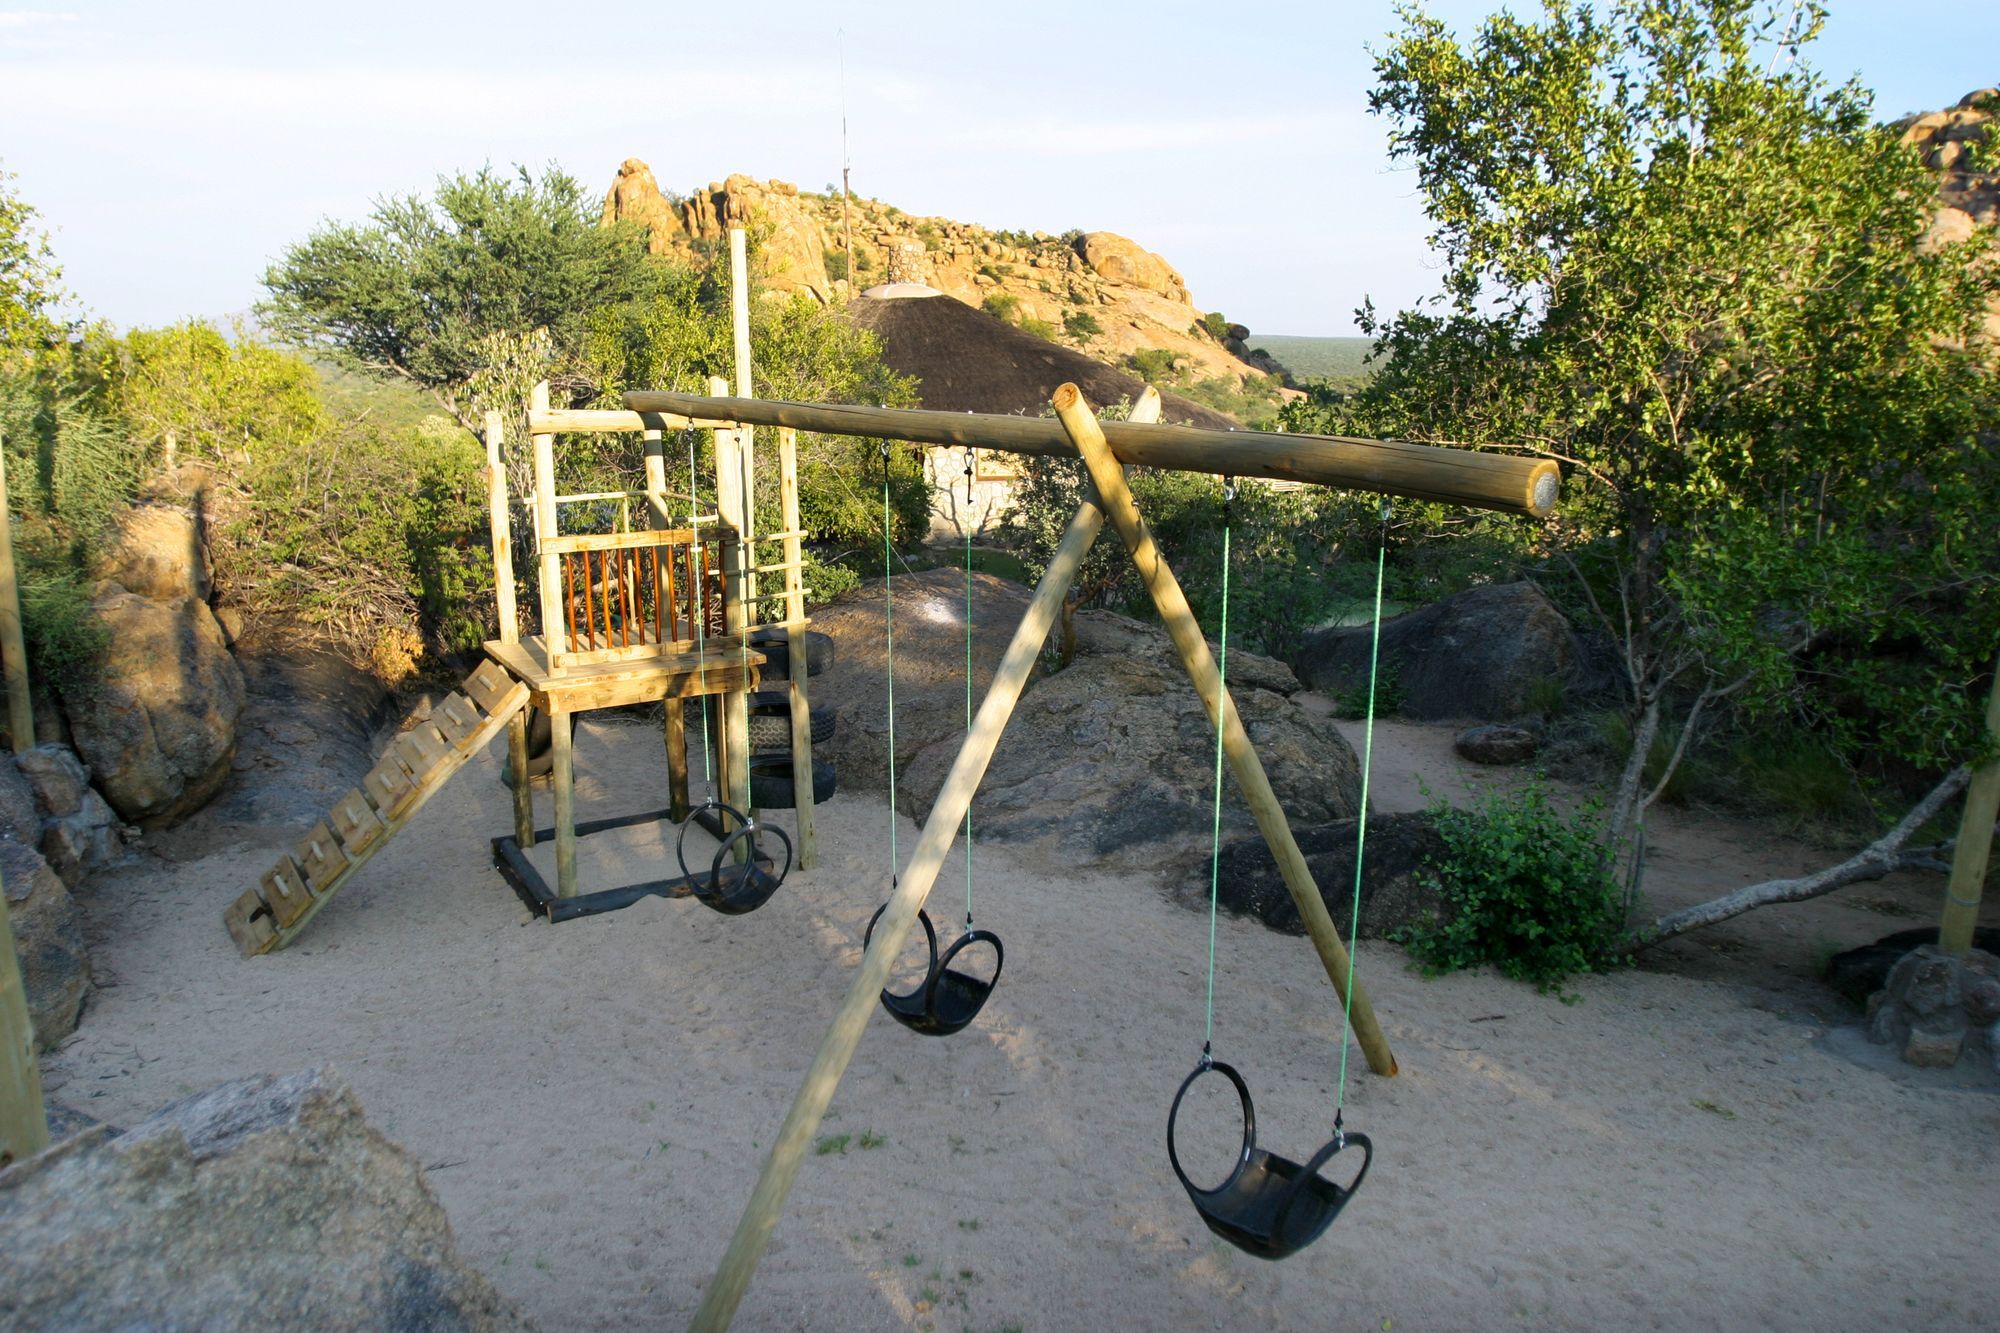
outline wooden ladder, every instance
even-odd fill
[[[358,787],[344,795],[331,812],[263,876],[259,886],[242,893],[224,912],[224,924],[246,958],[279,949],[298,937],[317,910],[471,758],[482,750],[529,701],[529,688],[489,659],[422,721],[408,725]]]

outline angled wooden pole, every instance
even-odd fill
[[[11,745],[14,752],[21,753],[36,745],[36,736],[30,682],[18,596],[18,587],[11,531],[11,517],[5,477],[4,450],[0,448],[0,668],[4,668]]]
[[[1231,697],[1225,689],[1213,657],[1176,577],[1167,565],[1134,502],[1122,466],[1112,453],[1094,415],[1074,384],[1065,383],[1052,399],[1061,425],[1083,459],[1109,521],[1124,540],[1212,723],[1221,730],[1224,753],[1337,993],[1348,1001],[1349,957]],[[1376,1020],[1364,988],[1356,978],[1351,998],[1352,1026],[1373,1072],[1393,1076],[1398,1067]]]
[[[1103,515],[1095,503],[1086,502],[1072,519],[998,667],[974,722],[926,820],[918,843],[879,921],[849,990],[802,1083],[720,1265],[691,1326],[698,1330],[726,1329],[749,1284],[807,1150],[888,981],[893,963],[934,883],[1036,661],[1075,573],[1102,527]]]
[[[1996,818],[2000,813],[2000,756],[1975,772],[1968,786],[1940,925],[1939,946],[1943,953],[1963,957],[1970,951],[1983,891]],[[1995,744],[2000,746],[2000,664],[1996,664],[1995,677],[1985,713],[1986,730]]]
[[[0,1166],[29,1157],[47,1146],[49,1138],[33,1032],[7,910],[4,886],[0,886]]]

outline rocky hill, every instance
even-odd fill
[[[1004,232],[942,218],[912,216],[878,200],[853,198],[845,214],[839,194],[814,194],[782,181],[758,181],[739,173],[683,196],[662,192],[649,166],[633,157],[624,161],[604,201],[604,220],[634,219],[649,227],[656,253],[722,239],[731,226],[743,225],[755,239],[766,289],[805,292],[824,302],[889,282],[918,282],[1031,329],[1041,326],[1094,358],[1115,364],[1132,354],[1158,348],[1189,379],[1261,377],[1279,370],[1274,361],[1244,345],[1248,329],[1203,318],[1182,277],[1164,258],[1110,232]],[[852,235],[851,282],[846,241]]]

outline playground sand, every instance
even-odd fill
[[[1170,1172],[1163,1142],[1168,1102],[1202,1046],[1205,923],[1151,883],[1039,869],[996,848],[978,849],[978,905],[1009,948],[1004,980],[978,1024],[952,1040],[921,1039],[877,1015],[844,1081],[738,1318],[738,1328],[921,1329],[1862,1328],[1990,1322],[1989,1244],[2000,1097],[1892,1079],[1821,1050],[1826,1025],[1853,1018],[1807,976],[1817,949],[1860,942],[1935,913],[1935,882],[1859,886],[1837,900],[1772,910],[1671,947],[1645,969],[1578,981],[1571,1004],[1487,974],[1422,980],[1393,946],[1363,941],[1358,962],[1403,1068],[1391,1081],[1349,1065],[1347,1125],[1372,1135],[1378,1155],[1364,1190],[1320,1243],[1281,1265],[1241,1256],[1204,1232]],[[100,988],[79,1030],[45,1066],[53,1098],[117,1124],[223,1079],[329,1063],[356,1088],[374,1123],[423,1161],[468,1257],[546,1329],[682,1327],[697,1305],[799,1080],[854,971],[864,924],[886,892],[886,816],[879,794],[843,794],[818,810],[822,860],[754,916],[724,919],[690,902],[644,901],[626,912],[551,927],[532,919],[489,867],[488,839],[509,823],[497,747],[456,778],[283,955],[242,961],[221,926],[221,911],[297,830],[253,830],[178,862],[148,855],[83,892]],[[1218,927],[1216,1050],[1252,1083],[1263,1141],[1294,1156],[1312,1152],[1329,1129],[1342,1020],[1308,944],[1227,918]],[[1830,858],[1735,824],[1665,818],[1655,827],[1653,891],[1661,907]],[[656,730],[588,723],[579,738],[579,804],[592,815],[648,808],[663,785]],[[1421,805],[1417,776],[1447,793],[1472,780],[1449,753],[1450,730],[1388,723],[1376,729],[1376,808]],[[586,843],[587,886],[657,877],[673,859],[672,828]],[[1232,1132],[1207,1099],[1194,1108],[1189,1155],[1218,1164]],[[962,913],[963,865],[951,861],[932,900],[942,920]]]

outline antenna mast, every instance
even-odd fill
[[[856,258],[853,246],[849,216],[849,201],[851,196],[847,114],[845,94],[844,29],[837,29],[837,38],[839,53],[842,153],[842,219],[843,239],[850,296],[858,289]]]

